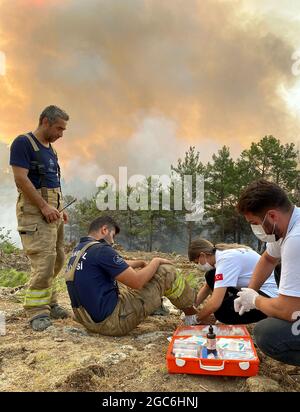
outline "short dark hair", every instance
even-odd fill
[[[236,208],[238,212],[244,215],[249,212],[255,215],[260,215],[265,214],[269,210],[273,208],[276,209],[280,209],[286,212],[292,208],[292,204],[284,190],[274,183],[268,181],[264,179],[259,179],[259,180],[252,182],[249,186],[245,188],[241,195]]]
[[[101,227],[106,226],[108,226],[109,229],[115,229],[115,233],[117,234],[120,232],[120,228],[118,224],[116,223],[114,219],[109,216],[102,216],[98,217],[91,222],[88,231],[88,233],[90,233],[98,231]]]
[[[54,105],[49,105],[51,106],[47,106],[40,115],[39,120],[39,125],[41,125],[44,118],[47,118],[49,122],[50,125],[52,125],[56,122],[57,118],[60,118],[66,121],[70,120],[69,119],[69,116],[65,111]]]

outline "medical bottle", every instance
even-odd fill
[[[216,343],[216,334],[214,333],[213,326],[211,325],[209,325],[209,330],[207,334],[207,355],[213,354],[215,356],[213,357],[217,357]]]

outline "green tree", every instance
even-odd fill
[[[206,171],[205,190],[205,201],[206,217],[213,219],[214,224],[220,228],[217,235],[220,240],[225,241],[225,234],[232,231],[232,220],[234,213],[234,206],[237,198],[234,195],[236,190],[235,185],[236,171],[235,164],[230,155],[230,151],[228,147],[224,146],[219,150],[217,155],[212,156],[213,163],[208,163]]]
[[[244,150],[241,154],[240,158],[236,161],[238,171],[237,178],[237,200],[239,197],[239,191],[253,181],[262,178],[275,182],[287,192],[293,202],[297,202],[300,198],[299,184],[300,180],[299,171],[297,168],[299,152],[296,148],[294,143],[285,144],[281,144],[280,140],[271,135],[263,137],[258,143],[252,143],[250,149]],[[244,221],[239,220],[239,231],[249,235],[249,225],[245,226]],[[263,247],[261,242],[257,240],[257,250],[261,251]]]
[[[194,146],[190,146],[187,152],[185,152],[185,156],[183,160],[179,158],[176,166],[171,165],[171,170],[177,173],[181,179],[183,187],[184,185],[184,176],[192,176],[192,180],[193,184],[192,189],[192,202],[196,197],[196,175],[205,177],[206,173],[206,169],[200,160],[200,152],[198,152]],[[191,221],[187,221],[185,224],[188,236],[188,245],[190,244],[192,237],[193,230],[195,227],[195,222]],[[175,211],[173,216],[176,216],[178,221],[183,220],[185,215],[190,212],[184,206],[182,211]]]
[[[295,147],[294,143],[282,145],[279,140],[271,135],[263,138],[257,143],[252,143],[250,149],[243,151],[240,157],[240,164],[244,166],[244,171],[248,170],[246,174],[249,182],[259,178],[264,178],[272,181],[276,183],[288,192],[294,189],[299,172],[297,170],[297,164],[298,152]]]

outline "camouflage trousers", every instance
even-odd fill
[[[106,319],[99,323],[95,323],[83,307],[73,308],[75,320],[85,326],[89,331],[111,336],[122,336],[127,334],[139,324],[158,307],[160,306],[162,296],[168,297],[173,304],[179,309],[184,309],[192,306],[195,300],[195,290],[191,288],[181,275],[178,275],[174,266],[165,264],[160,266],[157,272],[151,280],[140,290],[134,290],[127,287],[119,282],[119,300],[113,312]]]
[[[54,281],[63,266],[65,257],[64,252],[64,224],[62,218],[52,223],[47,223],[38,207],[34,206],[22,193],[19,193],[16,209],[18,224],[18,229],[24,251],[30,261],[31,267],[31,273],[29,282],[25,294],[24,308],[30,318],[36,317],[37,315],[50,313],[50,305],[57,303],[57,293]],[[47,189],[48,195],[48,204],[58,208],[62,208],[62,197],[60,189]]]

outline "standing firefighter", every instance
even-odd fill
[[[112,247],[115,235],[119,234],[120,228],[110,216],[104,216],[95,219],[90,225],[88,236],[81,238],[79,243],[75,248],[70,259],[65,276],[68,290],[74,314],[77,321],[85,326],[90,331],[105,335],[118,336],[126,335],[140,323],[160,305],[162,296],[168,297],[173,304],[187,314],[194,313],[193,305],[195,298],[195,292],[167,259],[153,258],[149,264],[142,261],[125,261]],[[141,266],[139,271],[133,270]]]
[[[31,266],[31,276],[25,298],[24,307],[30,318],[30,324],[34,330],[42,331],[51,325],[50,316],[56,319],[68,317],[67,311],[58,305],[54,279],[60,271],[64,262],[64,225],[67,221],[67,216],[64,212],[60,213],[62,206],[62,196],[60,184],[60,170],[57,155],[51,144],[63,136],[69,116],[61,109],[53,105],[44,109],[40,116],[38,128],[33,132],[18,136],[13,142],[11,146],[10,164],[13,170],[15,182],[19,193],[16,210],[18,223],[18,229],[24,250],[30,260]]]

